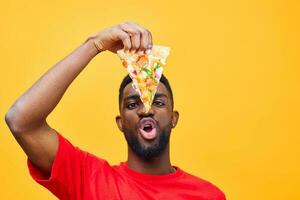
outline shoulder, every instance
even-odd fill
[[[99,157],[96,155],[92,153],[82,150],[82,152],[85,152],[86,156],[85,163],[88,164],[98,165],[102,165],[106,167],[111,167],[111,166],[108,161],[104,159]]]
[[[79,168],[84,168],[88,170],[98,168],[110,168],[110,164],[104,159],[99,157],[94,154],[87,151],[75,145],[67,139],[61,135],[59,133],[59,149],[57,155],[58,159],[60,157],[62,158],[57,160],[59,160],[59,162],[65,162],[69,160],[73,165],[76,165],[76,163],[81,167]]]
[[[183,180],[184,178],[185,182],[190,183],[192,187],[194,187],[195,190],[202,191],[209,199],[216,200],[226,200],[226,198],[224,193],[222,190],[212,183],[211,182],[204,179],[183,171]]]

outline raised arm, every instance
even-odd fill
[[[47,117],[56,106],[71,83],[95,56],[103,51],[108,50],[114,53],[118,50],[123,48],[127,51],[135,52],[144,52],[152,48],[152,39],[149,31],[134,23],[122,23],[122,24],[108,28],[89,38],[81,45],[70,54],[51,68],[23,94],[16,101],[7,112],[5,118],[6,122],[14,136],[32,163],[42,170],[47,175],[50,173],[51,167],[57,151],[58,145],[58,138],[56,132],[46,122]]]

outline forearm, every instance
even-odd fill
[[[15,102],[6,115],[6,119],[8,123],[12,123],[19,129],[24,129],[33,127],[37,126],[41,123],[45,122],[46,118],[56,106],[71,83],[93,58],[97,55],[98,51],[91,40],[89,40],[83,44],[66,57],[51,68],[30,88]]]

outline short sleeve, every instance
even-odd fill
[[[58,133],[58,138],[59,144],[58,148],[52,167],[50,177],[45,177],[39,169],[27,158],[27,163],[31,177],[38,183],[45,187],[49,190],[56,196],[60,199],[80,199],[82,192],[81,190],[83,182],[84,163],[86,158],[87,152],[81,150],[77,147],[75,147],[66,139]]]

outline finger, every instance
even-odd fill
[[[149,31],[146,29],[138,25],[133,23],[132,26],[133,26],[140,31],[141,35],[140,40],[140,46],[138,50],[138,52],[142,53],[148,49],[150,37],[149,39]]]
[[[121,29],[116,29],[115,32],[116,37],[117,35],[117,39],[122,40],[123,46],[124,46],[124,50],[128,53],[131,48],[131,42],[130,35],[126,32]]]
[[[131,23],[127,22],[128,23],[124,23],[120,24],[120,28],[121,27],[123,31],[127,32],[130,36],[131,40],[131,53],[135,53],[140,47],[141,39],[141,35],[140,30],[139,28],[135,28],[137,27]]]
[[[149,31],[148,30],[148,34],[149,40],[148,49],[152,49],[153,45],[153,41],[151,32]]]
[[[141,34],[140,33],[138,30],[136,30],[131,37],[131,42],[132,44],[131,49],[131,53],[135,53],[140,47]]]
[[[151,32],[138,24],[131,22],[127,22],[127,24],[129,24],[133,26],[139,30],[140,30],[141,34],[141,42],[140,49],[138,50],[143,50],[147,53],[150,53],[153,45],[152,36]]]
[[[148,38],[149,42],[148,43],[147,50],[145,51],[147,54],[151,53],[153,45],[152,35],[150,31],[148,31]]]

